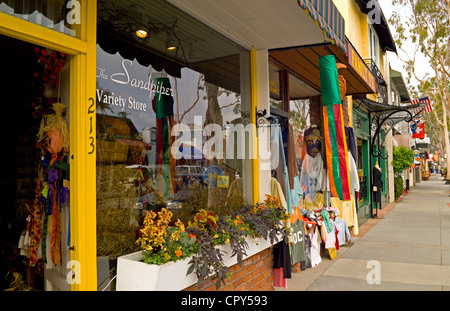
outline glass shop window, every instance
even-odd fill
[[[146,211],[166,208],[173,212],[173,220],[181,219],[186,225],[201,208],[221,215],[229,213],[246,202],[251,203],[252,194],[250,157],[251,141],[245,138],[246,125],[250,123],[249,52],[164,1],[128,1],[127,5],[98,1],[97,89],[97,245],[99,289],[114,290],[113,276],[117,257],[140,250],[136,240]]]

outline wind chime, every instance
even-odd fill
[[[348,161],[348,153],[343,116],[342,100],[346,93],[341,94],[341,89],[345,93],[345,79],[338,77],[338,68],[343,68],[341,64],[337,64],[333,55],[319,57],[319,65],[322,96],[326,157],[330,188],[330,192],[333,197],[337,197],[345,203],[350,204],[351,197]]]

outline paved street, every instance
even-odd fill
[[[334,260],[324,257],[323,262],[316,267],[292,274],[292,279],[288,280],[288,289],[276,288],[277,291],[304,291],[337,290],[342,291],[349,290],[372,291],[381,290],[394,291],[398,290],[407,291],[450,291],[450,199],[449,195],[450,185],[446,185],[440,175],[432,175],[429,181],[423,181],[417,185],[399,201],[390,204],[378,213],[380,219],[370,220],[361,226],[359,237],[352,237],[352,244],[340,249],[337,256]]]

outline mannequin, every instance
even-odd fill
[[[382,181],[382,176],[381,169],[377,162],[373,169],[373,200],[375,203],[379,203],[381,204]]]

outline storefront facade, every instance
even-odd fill
[[[298,189],[289,188],[288,211],[310,209],[319,202],[310,194],[327,192],[326,173],[322,174],[320,187],[312,191],[309,175],[307,184],[302,182],[302,170],[310,141],[305,138],[319,130],[313,143],[320,158],[324,158],[324,122],[322,112],[319,66],[319,57],[333,54],[338,62],[347,66],[339,71],[347,81],[347,96],[373,93],[375,86],[370,79],[360,77],[363,64],[352,66],[351,43],[344,36],[344,22],[332,1],[324,1],[339,22],[333,25],[310,1],[291,1],[282,4],[264,1],[251,20],[247,18],[254,9],[251,4],[244,4],[244,10],[221,2],[211,11],[207,1],[193,5],[187,1],[155,1],[115,1],[113,5],[105,1],[69,1],[58,7],[53,0],[41,8],[19,6],[5,2],[0,3],[0,34],[5,42],[10,38],[25,43],[42,68],[29,74],[38,76],[43,87],[38,93],[24,99],[23,109],[31,114],[31,142],[42,127],[41,121],[57,101],[65,104],[64,122],[68,131],[64,147],[53,155],[39,144],[37,163],[38,177],[31,202],[37,204],[43,193],[54,212],[44,221],[49,241],[44,241],[46,258],[44,281],[46,290],[114,290],[118,257],[138,251],[136,240],[145,212],[163,206],[172,211],[177,218],[186,223],[202,208],[221,215],[240,206],[264,201],[267,194],[273,194],[272,179],[276,170],[271,164],[273,141],[263,125],[282,124],[277,149],[282,151],[289,128],[293,129],[291,156],[286,157],[291,174],[275,177],[278,182],[290,180]],[[357,160],[360,186],[368,172],[367,120],[352,108],[351,97],[344,100],[344,125],[355,134],[355,151],[361,160]],[[59,170],[51,193],[58,199],[68,191],[67,200],[49,200],[43,181],[47,182],[54,163],[71,166],[68,170]],[[46,55],[59,59],[57,75],[44,80],[51,64]],[[364,205],[366,199],[360,190],[358,205]],[[357,118],[363,118],[360,132]],[[50,84],[47,79],[59,82]]]

